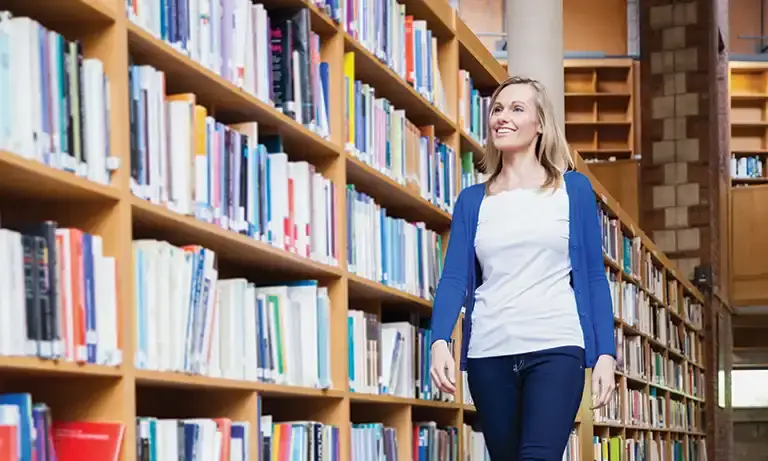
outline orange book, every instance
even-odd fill
[[[83,259],[83,231],[73,228],[63,230],[66,234],[65,241],[68,240],[69,250],[69,261],[66,263],[70,272],[71,280],[70,286],[62,287],[71,292],[72,302],[72,323],[71,327],[72,335],[71,342],[74,347],[74,351],[73,359],[79,362],[87,362],[86,337],[85,339],[86,330],[85,326],[86,314]]]
[[[216,422],[218,431],[221,433],[221,442],[220,461],[230,461],[231,428],[232,423],[230,419],[226,418],[215,418],[214,421]]]
[[[406,79],[410,84],[415,84],[414,65],[414,47],[413,24],[413,16],[405,16],[405,55],[406,75]]]

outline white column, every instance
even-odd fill
[[[562,0],[506,0],[507,54],[508,71],[510,76],[524,76],[536,79],[544,85],[554,104],[556,119],[563,130],[564,128],[564,80],[563,61],[564,57],[563,38],[563,11]]]

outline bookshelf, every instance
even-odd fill
[[[565,119],[567,139],[589,164],[590,170],[621,204],[633,220],[639,222],[639,162],[640,154],[638,150],[639,114],[636,99],[639,94],[638,62],[630,58],[615,58],[593,59],[574,58],[565,60]]]
[[[706,460],[704,416],[704,362],[703,297],[650,240],[590,172],[586,171],[593,184],[602,215],[604,259],[612,295],[617,346],[617,391],[613,401],[608,406],[596,411],[581,408],[582,420],[591,418],[596,445],[589,454],[597,459],[619,459],[612,453],[623,449],[657,453],[660,459]],[[577,169],[584,171],[584,161],[577,159]]]
[[[485,96],[506,73],[446,4],[436,0],[405,0],[401,3],[424,42],[423,67],[409,69],[410,58],[381,61],[375,29],[339,18],[338,2],[266,1],[262,7],[232,1],[234,7],[250,6],[252,24],[285,24],[285,6],[307,10],[289,12],[311,44],[294,58],[299,77],[292,88],[309,106],[275,108],[279,101],[258,77],[265,68],[245,53],[229,67],[201,48],[167,43],[172,26],[147,13],[149,2],[115,0],[65,0],[61,11],[40,0],[3,2],[14,18],[29,17],[40,24],[2,17],[0,33],[10,34],[10,61],[38,49],[24,28],[43,27],[52,46],[44,49],[54,58],[78,56],[76,48],[55,48],[56,40],[79,41],[85,70],[69,75],[84,86],[82,106],[56,104],[54,77],[69,60],[52,60],[46,74],[28,62],[29,82],[18,76],[1,88],[14,101],[13,118],[3,117],[0,157],[0,220],[4,263],[14,278],[2,282],[16,298],[0,298],[0,326],[14,341],[0,343],[0,401],[12,392],[35,404],[34,417],[51,418],[56,449],[63,421],[119,423],[121,432],[111,439],[122,461],[134,460],[148,446],[177,446],[177,422],[206,437],[185,442],[214,451],[216,432],[246,459],[259,460],[259,439],[298,441],[302,434],[329,448],[333,460],[370,460],[360,441],[379,437],[403,459],[410,459],[414,444],[426,436],[457,447],[458,451],[478,449],[478,437],[468,429],[477,417],[460,386],[454,400],[437,394],[417,371],[427,366],[428,320],[456,193],[477,175],[462,168],[459,153],[482,154],[482,126],[461,125],[460,69],[466,70]],[[23,252],[30,225],[54,221],[56,236],[29,240],[60,260],[54,292],[36,291],[30,323],[43,326],[30,332],[27,312],[12,308],[24,302]],[[678,280],[669,263],[592,177],[598,199],[641,243],[668,281]],[[594,434],[631,435],[635,429],[602,428],[594,423],[585,398],[569,449],[591,459]],[[394,338],[408,345],[410,363],[396,368],[407,384],[394,380],[385,365]],[[268,48],[267,34],[225,38],[234,51],[248,43],[257,57]],[[646,429],[664,440],[699,440],[696,431]],[[688,328],[680,304],[668,303],[670,323]],[[700,294],[684,280],[671,285],[701,303]],[[66,131],[73,119],[84,124],[79,138]],[[43,312],[40,303],[47,293],[57,309]],[[24,109],[39,87],[43,104]],[[680,393],[664,388],[665,406]],[[657,343],[643,335],[646,355]],[[646,290],[643,277],[631,281]],[[405,83],[413,69],[415,84]],[[57,112],[70,122],[55,121]],[[52,353],[40,346],[52,342]]]
[[[759,243],[759,230],[765,227],[765,216],[763,204],[768,198],[768,179],[765,169],[768,154],[766,114],[768,99],[768,62],[757,61],[730,61],[729,66],[730,120],[731,126],[730,148],[731,152],[729,166],[731,181],[729,196],[731,203],[729,221],[731,228],[730,252],[732,256],[730,272],[732,279],[730,303],[735,306],[746,306],[760,304],[768,295],[765,286],[765,265],[759,257],[768,250],[768,246]]]
[[[768,175],[765,171],[768,142],[768,117],[767,113],[768,93],[768,62],[741,62],[731,61],[729,65],[730,76],[729,81],[730,90],[731,150],[730,168],[732,186],[746,186],[768,184]]]
[[[632,58],[622,59],[566,59],[564,63],[565,81],[565,112],[566,136],[573,147],[580,152],[586,162],[635,159],[634,112],[634,65]]]

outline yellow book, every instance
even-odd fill
[[[346,109],[347,121],[347,143],[354,146],[355,144],[355,92],[354,88],[355,76],[355,69],[354,52],[346,52],[344,59],[344,76],[347,93]]]

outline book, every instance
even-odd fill
[[[328,62],[321,59],[320,38],[311,28],[311,16],[308,8],[285,8],[267,9],[264,5],[246,0],[126,0],[126,9],[129,20],[171,45],[178,51],[240,88],[279,110],[324,138],[330,137]]]
[[[405,320],[392,320],[382,321],[374,314],[358,310],[349,310],[348,315],[348,327],[349,331],[348,352],[349,388],[352,392],[381,395],[390,395],[404,398],[448,402],[454,402],[455,396],[439,390],[433,381],[430,374],[423,371],[430,369],[430,357],[431,330],[414,315]],[[452,340],[449,347],[453,348],[455,344]]]
[[[193,216],[200,220],[328,265],[338,266],[338,251],[336,247],[335,204],[336,186],[309,162],[291,160],[285,151],[280,135],[262,135],[256,122],[225,125],[209,115],[206,108],[196,103],[196,96],[191,93],[168,95],[164,93],[164,74],[151,66],[132,65],[130,69],[131,91],[131,189],[134,195],[183,215]]]
[[[49,406],[42,402],[34,402],[30,393],[17,393],[13,394],[0,394],[0,459],[11,461],[72,461],[82,459],[83,453],[87,453],[89,459],[95,461],[119,461],[124,435],[124,426],[121,422],[105,421],[82,421],[58,419]]]
[[[396,107],[387,99],[379,96],[375,87],[356,78],[353,51],[345,54],[344,81],[346,132],[345,139],[347,152],[404,186],[417,192],[421,197],[443,210],[451,213],[458,193],[455,180],[457,168],[455,151],[435,136],[432,127],[420,128],[407,119],[405,110]]]
[[[65,170],[94,182],[106,185],[110,183],[112,174],[119,166],[119,161],[111,155],[110,129],[110,104],[109,81],[105,73],[104,64],[98,59],[84,57],[82,43],[76,40],[69,40],[56,31],[48,29],[32,18],[12,15],[9,11],[0,11],[0,89],[5,97],[4,110],[0,112],[0,149],[60,170]]]
[[[398,446],[396,428],[388,427],[381,423],[358,423],[352,425],[351,434],[352,443],[350,461],[398,461]]]
[[[377,204],[372,197],[356,190],[353,185],[348,185],[346,190],[347,196],[347,270],[352,273],[427,300],[433,299],[442,269],[443,244],[441,235],[426,228],[425,223],[411,223],[399,218],[389,216],[386,209]]]
[[[197,458],[213,461],[252,461],[250,447],[253,442],[250,437],[250,421],[234,421],[229,418],[161,418],[140,416],[136,418],[137,450],[136,460],[156,459],[160,461]]]
[[[12,229],[0,228],[0,264],[4,269],[0,284],[0,355],[36,357],[111,366],[122,364],[118,325],[117,272],[115,258],[106,254],[102,237],[79,229],[58,227],[56,221],[45,221]]]
[[[416,18],[408,12],[406,6],[394,0],[376,1],[368,0],[352,3],[348,3],[342,12],[343,18],[341,22],[343,29],[364,48],[389,68],[424,98],[445,114],[449,112],[438,59],[438,39],[428,27],[427,21]]]
[[[489,114],[490,96],[483,96],[479,89],[475,88],[473,80],[470,72],[460,68],[458,76],[459,83],[458,94],[458,126],[469,136],[482,146],[486,145],[488,141],[488,127],[486,114]]]
[[[327,288],[312,280],[295,281],[272,285],[257,285],[244,278],[220,278],[218,263],[215,252],[197,245],[178,247],[163,241],[145,239],[135,241],[133,247],[136,307],[135,315],[136,339],[135,366],[140,369],[167,372],[188,373],[227,379],[265,382],[322,389],[332,387],[330,372],[330,301]]]

